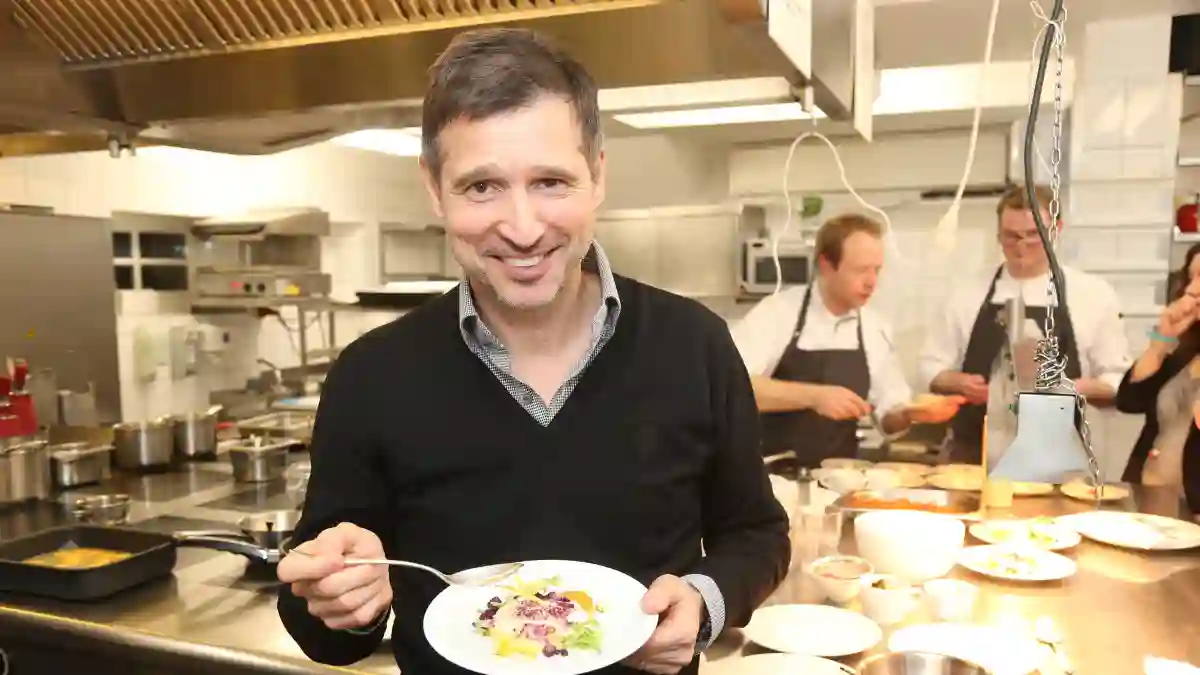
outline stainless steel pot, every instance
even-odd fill
[[[280,558],[280,547],[293,535],[301,514],[296,511],[277,511],[243,517],[238,523],[238,531],[207,530],[185,531],[176,532],[173,536],[176,545],[214,549],[242,555],[256,561],[268,564],[276,564]]]
[[[894,652],[869,658],[859,666],[858,675],[993,675],[990,671],[974,663],[948,656],[918,652]]]
[[[0,450],[0,482],[4,482],[4,486],[0,491],[0,503],[18,503],[49,498],[53,488],[46,440],[29,440],[19,443],[11,444]]]
[[[208,459],[215,457],[217,449],[217,425],[222,406],[212,406],[207,411],[177,415],[172,418],[175,454],[185,460]]]
[[[85,442],[75,442],[55,445],[47,447],[50,456],[53,481],[58,488],[70,488],[98,483],[110,477],[113,451],[113,445],[98,445]]]
[[[69,508],[72,515],[78,522],[101,525],[123,525],[128,523],[131,507],[131,499],[129,495],[123,494],[110,494],[89,496],[77,499],[70,503]]]
[[[160,418],[150,421],[118,424],[113,427],[114,433],[115,462],[118,468],[129,470],[136,470],[165,467],[171,464],[173,452],[173,440],[172,429],[169,419]]]
[[[293,442],[287,441],[264,442],[257,438],[249,442],[231,446],[228,452],[235,482],[248,483],[260,483],[282,478],[286,472],[288,460],[288,451]]]

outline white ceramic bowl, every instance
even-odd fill
[[[964,523],[952,516],[914,511],[872,511],[859,515],[853,522],[858,555],[870,562],[877,573],[895,575],[915,585],[945,575],[954,567],[964,546],[966,531]]]
[[[809,574],[815,579],[818,586],[827,598],[838,604],[846,604],[857,596],[861,588],[861,579],[873,571],[872,566],[864,559],[853,556],[834,555],[816,560],[809,567]],[[840,568],[837,573],[831,573],[834,568]]]
[[[864,489],[867,485],[867,479],[862,471],[844,468],[823,468],[813,470],[812,475],[817,480],[819,485],[840,495]]]

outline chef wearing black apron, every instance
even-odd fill
[[[961,368],[962,373],[979,375],[989,382],[997,361],[1008,340],[1008,332],[1003,322],[1005,304],[993,302],[997,283],[1005,269],[1001,264],[993,277],[985,297],[979,308],[967,345]],[[968,404],[962,405],[950,424],[951,437],[949,443],[951,462],[978,463],[982,461],[982,434],[987,404]],[[1061,354],[1066,357],[1066,377],[1074,381],[1081,376],[1080,361],[1073,324],[1065,306],[1057,305],[1052,308]],[[1025,317],[1040,326],[1044,325],[1048,309],[1043,306],[1025,306]]]
[[[858,450],[857,428],[859,420],[829,420],[811,409],[792,412],[766,413],[761,414],[763,454],[768,456],[794,450],[799,467],[817,468],[823,459],[838,457],[855,458]],[[852,350],[840,349],[802,350],[798,345],[805,326],[814,286],[808,285],[790,342],[770,377],[781,380],[846,387],[863,399],[867,399],[871,381],[867,358],[863,345],[861,312],[855,312],[857,348]]]

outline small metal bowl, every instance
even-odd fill
[[[923,652],[894,652],[869,658],[860,665],[856,675],[994,675],[990,671],[977,664],[953,657]]]
[[[102,525],[123,525],[128,523],[131,509],[131,497],[126,494],[108,494],[83,497],[72,501],[69,507],[72,515],[78,522]]]

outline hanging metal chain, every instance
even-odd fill
[[[1095,454],[1086,412],[1086,399],[1066,376],[1066,356],[1061,354],[1053,312],[1048,310],[1059,302],[1052,278],[1048,280],[1046,317],[1043,329],[1043,339],[1039,342],[1035,358],[1038,367],[1035,387],[1038,391],[1067,393],[1074,396],[1080,420],[1079,431],[1082,445],[1087,457],[1090,481],[1096,489],[1096,507],[1100,506],[1100,467]],[[1049,221],[1047,234],[1052,249],[1057,250],[1061,212],[1061,167],[1063,156],[1063,82],[1066,38],[1065,13],[1055,27],[1055,45],[1054,117],[1051,130],[1052,144],[1050,163],[1051,172],[1050,181],[1051,198],[1048,208]]]

